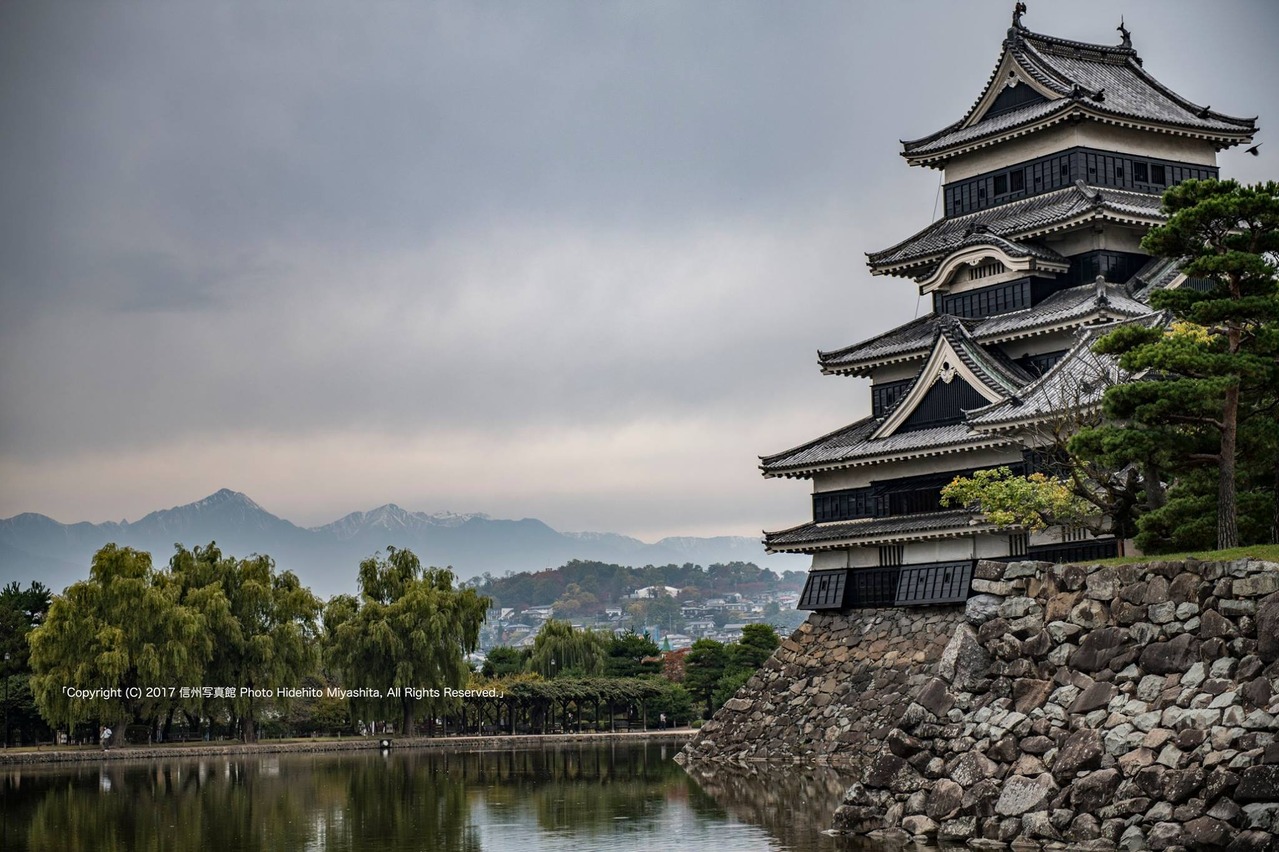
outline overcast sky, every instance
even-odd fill
[[[870,407],[864,382],[819,375],[815,353],[866,338],[914,317],[919,301],[912,281],[870,277],[862,255],[905,238],[934,219],[939,172],[906,167],[898,144],[958,120],[978,95],[998,57],[1013,2],[456,2],[9,2],[0,8],[0,518],[31,510],[68,522],[130,519],[232,487],[294,523],[314,525],[391,501],[410,509],[541,518],[560,530],[611,530],[651,540],[669,534],[755,534],[806,520],[808,482],[762,480],[756,459],[860,418]],[[1031,3],[1026,26],[1063,37],[1116,44],[1121,13],[1149,72],[1188,98],[1232,115],[1259,115],[1262,141],[1279,114],[1279,6],[1267,0]],[[1230,150],[1219,158],[1225,174],[1249,181],[1279,177],[1279,136],[1255,158]]]

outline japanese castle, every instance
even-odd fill
[[[958,121],[922,139],[902,143],[907,164],[943,170],[944,216],[913,236],[867,257],[872,274],[910,278],[932,299],[930,313],[870,339],[818,355],[823,374],[870,378],[871,415],[791,449],[761,458],[763,476],[812,479],[812,521],[764,535],[768,551],[812,554],[811,572],[798,608],[813,610],[948,603],[967,599],[976,560],[1019,557],[1059,561],[1115,556],[1116,538],[1058,526],[1035,534],[996,528],[969,510],[943,508],[939,490],[957,476],[1005,464],[1017,474],[1041,469],[1050,424],[1072,411],[1096,409],[1107,381],[1122,380],[1113,361],[1090,352],[1093,341],[1117,322],[1165,322],[1149,305],[1149,293],[1159,288],[1199,285],[1179,272],[1176,259],[1153,258],[1142,252],[1139,241],[1151,226],[1161,223],[1161,194],[1180,180],[1217,178],[1216,152],[1252,140],[1256,119],[1227,116],[1169,90],[1146,71],[1121,22],[1119,45],[1089,44],[1033,33],[1020,22],[1026,6],[1018,2],[998,63],[973,107]]]

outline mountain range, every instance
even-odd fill
[[[390,503],[366,512],[355,512],[320,527],[302,528],[267,511],[244,494],[225,488],[197,502],[151,513],[137,521],[63,524],[41,514],[25,513],[0,521],[0,582],[38,580],[56,591],[87,576],[93,553],[108,541],[151,552],[156,565],[165,565],[177,542],[189,547],[215,542],[227,555],[269,554],[281,570],[292,570],[320,596],[354,591],[358,562],[387,546],[412,549],[426,565],[451,565],[460,578],[553,568],[575,558],[633,566],[693,563],[703,565],[741,561],[780,571],[806,569],[805,561],[793,556],[766,554],[758,539],[736,536],[666,538],[652,544],[616,533],[562,533],[535,519],[509,520],[474,514],[412,512]]]

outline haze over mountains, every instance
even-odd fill
[[[615,533],[561,533],[536,519],[504,520],[481,514],[421,513],[388,504],[366,512],[355,512],[321,527],[301,528],[268,512],[243,493],[223,489],[195,503],[153,512],[135,522],[62,524],[41,514],[25,513],[0,521],[0,582],[39,580],[58,592],[68,584],[87,577],[93,553],[108,541],[152,552],[155,565],[166,564],[176,542],[191,547],[215,541],[229,555],[269,554],[280,568],[294,571],[306,585],[322,596],[354,591],[358,561],[389,545],[413,550],[426,565],[451,565],[460,578],[553,568],[575,558],[627,565],[750,562],[779,571],[807,568],[804,558],[766,554],[758,539],[738,536],[665,538],[653,544]]]

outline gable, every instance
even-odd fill
[[[938,338],[932,352],[911,387],[870,437],[877,439],[885,438],[900,430],[907,421],[914,421],[913,429],[927,428],[921,422],[933,427],[954,421],[940,419],[951,416],[950,411],[981,407],[1002,400],[1005,394],[992,387],[988,387],[959,354],[943,332]],[[917,414],[922,407],[926,410]],[[925,400],[930,400],[925,408]]]
[[[1046,102],[1048,98],[1038,91],[1027,85],[1010,85],[1005,86],[987,110],[982,117],[987,118],[1006,113],[1027,105]]]
[[[926,393],[897,431],[904,432],[961,422],[964,418],[964,411],[986,406],[990,404],[988,399],[962,378],[954,376],[949,382],[940,377]]]

